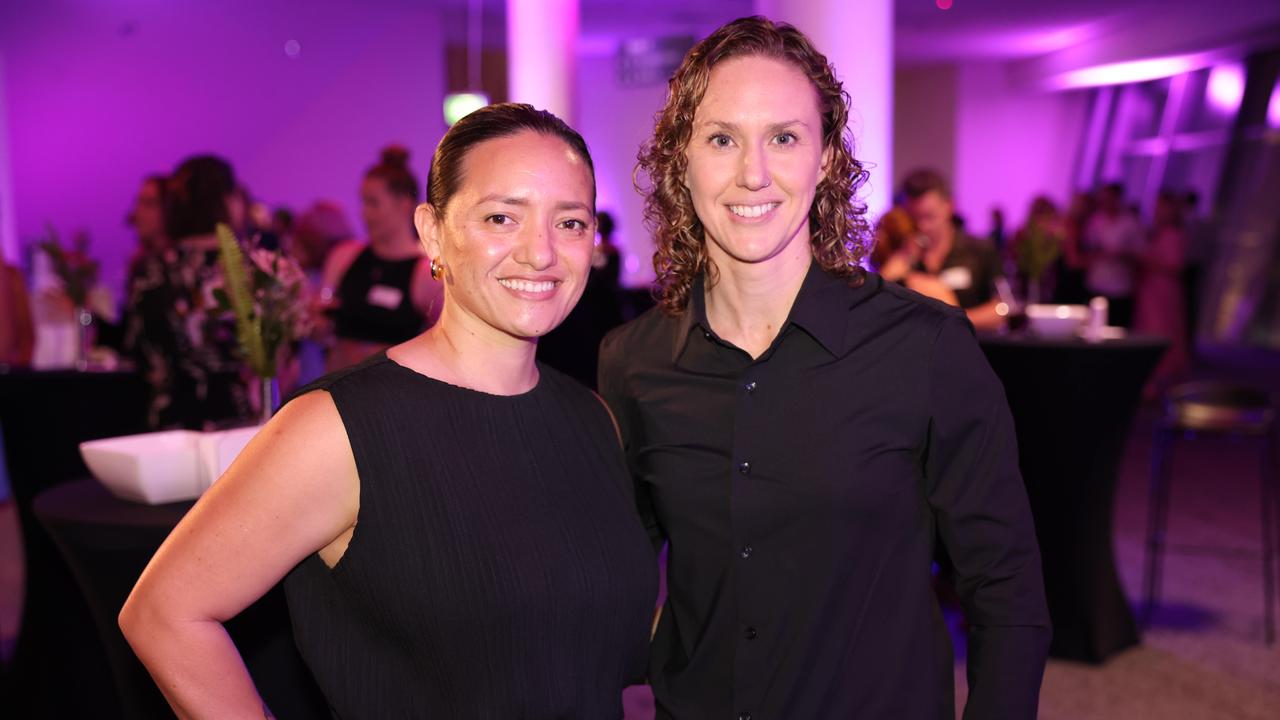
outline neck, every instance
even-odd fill
[[[777,256],[761,263],[743,263],[713,252],[712,260],[719,271],[718,281],[705,289],[707,318],[717,335],[749,353],[753,358],[758,357],[772,344],[786,319],[812,262],[812,256],[807,236],[791,243]]]
[[[425,333],[387,352],[392,359],[420,372],[448,383],[495,395],[515,395],[529,391],[537,384],[539,375],[535,362],[536,342],[530,339],[516,338],[491,328],[456,308],[454,304],[446,301],[438,321]]]

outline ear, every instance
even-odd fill
[[[441,249],[440,234],[441,230],[440,225],[441,219],[437,214],[433,206],[427,203],[422,203],[417,206],[414,213],[414,224],[419,236],[420,241],[428,257],[433,258],[440,257]]]

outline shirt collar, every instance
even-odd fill
[[[824,271],[816,261],[812,261],[805,278],[792,306],[788,319],[778,333],[784,333],[791,324],[805,331],[834,356],[842,355],[846,352],[845,341],[849,309],[878,292],[883,282],[875,273],[863,273],[864,281],[858,287],[851,286],[849,277],[839,277]],[[708,333],[711,329],[705,313],[704,274],[696,278],[690,290],[689,304],[678,320],[673,340],[672,363],[677,361],[687,345],[690,334],[697,329]]]

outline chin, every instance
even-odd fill
[[[728,236],[730,240],[717,243],[724,254],[735,261],[750,264],[766,262],[784,254],[793,243],[804,242],[799,231],[789,234],[774,229],[772,232],[755,235],[748,235],[738,232]]]
[[[782,253],[787,244],[782,241],[773,241],[769,242],[757,241],[751,242],[725,243],[720,247],[730,261],[748,264],[754,264],[768,261]]]
[[[553,330],[563,322],[564,317],[558,317],[554,319],[530,319],[515,324],[509,331],[513,336],[531,339],[536,339],[545,335]]]

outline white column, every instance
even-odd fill
[[[851,99],[850,127],[854,140],[855,156],[869,168],[871,178],[861,192],[873,218],[888,210],[892,203],[893,109],[894,2],[888,0],[755,0],[755,11],[773,20],[790,23],[809,37],[819,51],[831,62]]]
[[[9,130],[7,122],[7,109],[4,78],[5,72],[3,58],[0,56],[0,255],[16,266],[20,261],[17,235],[12,180],[12,167],[9,140]]]
[[[576,44],[579,24],[579,0],[507,0],[507,40],[509,93],[511,101],[528,103],[537,108],[550,111],[572,125],[574,121],[575,97]]]

